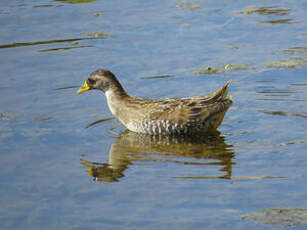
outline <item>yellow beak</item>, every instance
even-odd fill
[[[87,83],[86,80],[84,83],[79,89],[77,93],[80,94],[81,94],[91,89]]]

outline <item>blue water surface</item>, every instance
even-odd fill
[[[240,217],[250,212],[267,209],[307,209],[306,181],[307,103],[306,13],[307,5],[305,1],[174,1],[124,1],[80,0],[44,1],[2,0],[0,4],[0,164],[0,229],[253,229],[284,229],[284,224],[265,224]],[[196,96],[213,92],[228,80],[232,80],[230,88],[234,103],[227,113],[217,137],[203,137],[198,140],[173,140],[166,138],[141,137],[129,132],[113,118],[86,128],[92,122],[112,116],[102,93],[93,91],[80,95],[75,92],[90,73],[99,68],[106,68],[115,73],[130,94],[148,98]],[[195,70],[204,69],[208,67],[221,68],[215,73],[196,74]],[[296,229],[307,229],[306,221],[299,221],[291,226]],[[225,69],[225,65],[239,68]]]

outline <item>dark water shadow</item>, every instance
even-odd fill
[[[127,130],[122,132],[112,145],[109,152],[109,161],[105,163],[89,161],[82,157],[80,161],[81,164],[87,167],[87,173],[92,176],[95,181],[114,182],[125,176],[124,172],[129,166],[137,164],[144,165],[144,167],[149,163],[158,163],[165,162],[183,165],[200,166],[208,167],[213,166],[219,166],[219,174],[214,178],[231,178],[232,174],[232,165],[236,163],[233,161],[234,153],[232,146],[225,143],[224,137],[219,134],[221,133],[211,134],[209,136],[175,137],[158,137],[134,133]],[[224,172],[224,175],[220,176],[220,172]]]

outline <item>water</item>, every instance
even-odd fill
[[[306,83],[306,1],[236,1],[230,3],[226,1],[71,1],[1,1],[0,6],[0,69],[1,73],[0,146],[0,223],[1,229],[218,229],[279,229],[289,225],[272,221],[259,223],[241,216],[266,209],[307,209],[306,196],[306,104],[307,98]],[[217,136],[178,139],[145,137],[128,132],[114,120],[101,93],[93,91],[77,96],[77,89],[92,71],[102,67],[112,70],[119,78],[128,92],[132,95],[157,98],[201,95],[212,92],[231,78],[230,90],[235,103],[228,112]],[[297,229],[306,229],[305,221],[290,222]],[[196,74],[199,69],[216,68],[216,72]]]

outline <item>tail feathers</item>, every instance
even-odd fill
[[[228,99],[231,100],[232,98],[232,96],[230,95],[228,95],[228,87],[231,82],[231,80],[228,81],[219,89],[213,94],[213,98],[218,99],[216,100],[220,99],[224,100]]]

